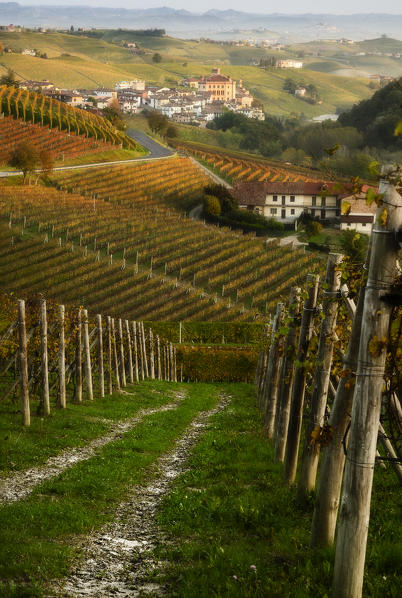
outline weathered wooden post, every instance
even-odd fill
[[[272,338],[268,361],[267,372],[267,383],[265,387],[265,412],[264,416],[265,422],[265,431],[268,439],[272,439],[274,434],[275,417],[278,393],[279,374],[283,344],[283,338],[280,333],[280,329],[282,325],[284,314],[284,307],[283,303],[278,303],[277,308],[274,327],[275,333]]]
[[[125,365],[124,342],[123,334],[122,321],[119,317],[118,322],[119,347],[120,356],[121,384],[124,388],[126,385],[126,378]]]
[[[300,477],[298,487],[298,497],[302,500],[314,490],[320,451],[320,443],[312,441],[312,433],[317,426],[323,428],[326,407],[331,366],[333,357],[334,337],[339,302],[341,298],[339,293],[341,280],[340,264],[343,258],[342,254],[329,254],[328,258],[325,282],[323,309],[324,318],[321,324],[316,366],[315,370],[309,417],[306,429]]]
[[[334,573],[333,592],[337,598],[361,598],[372,486],[380,413],[385,362],[391,312],[393,308],[386,298],[396,280],[398,269],[397,263],[399,247],[394,233],[402,227],[402,197],[388,181],[382,180],[378,191],[384,195],[381,204],[377,209],[376,220],[371,233],[371,255],[364,304],[350,433],[345,469],[338,528]]]
[[[165,375],[165,379],[166,381],[170,381],[170,362],[169,349],[169,345],[167,344],[166,343],[165,348],[166,364]]]
[[[142,333],[140,323],[141,322],[137,322],[137,335],[139,351],[138,351],[140,362],[140,368],[141,380],[145,380],[145,376],[144,359],[143,350],[142,337],[141,339]]]
[[[100,395],[102,399],[105,395],[104,374],[103,347],[103,337],[102,318],[100,314],[97,314],[96,319],[97,324],[98,342],[98,355],[99,377],[99,381]]]
[[[88,400],[93,401],[93,394],[92,373],[91,364],[90,347],[88,325],[88,313],[86,309],[84,309],[83,312],[84,328],[83,326],[84,347],[84,351],[85,373],[88,397]]]
[[[284,347],[284,354],[281,367],[280,376],[280,386],[278,392],[278,399],[277,410],[275,418],[275,457],[279,462],[284,460],[286,442],[289,420],[291,395],[293,386],[293,382],[295,367],[295,358],[297,339],[297,318],[299,313],[301,290],[299,287],[292,287],[290,294],[289,302],[288,329]]]
[[[112,345],[112,326],[111,317],[107,315],[107,368],[108,390],[108,394],[112,394],[113,390],[113,386],[112,375],[113,368]]]
[[[160,339],[158,334],[156,337],[156,344],[157,364],[157,378],[158,380],[162,380],[161,358],[161,354]]]
[[[145,333],[144,326],[143,322],[140,322],[141,330],[141,337],[143,349],[144,363],[144,373],[146,378],[150,377],[149,376],[149,371],[147,354],[146,343],[146,338]]]
[[[151,379],[155,379],[155,370],[154,349],[154,345],[153,334],[151,329],[149,329],[149,337],[150,357],[150,375]]]
[[[18,320],[19,342],[19,358],[20,380],[21,402],[22,420],[23,426],[30,426],[30,410],[28,384],[28,369],[27,346],[26,334],[25,311],[25,300],[18,300]]]
[[[82,402],[82,321],[81,308],[78,309],[77,318],[76,340],[75,353],[75,400],[80,403]]]
[[[40,307],[40,324],[41,346],[41,408],[45,416],[49,416],[50,412],[49,384],[48,369],[48,350],[47,327],[47,317],[46,300],[41,298]]]
[[[137,329],[136,324],[134,321],[131,323],[133,339],[134,357],[134,373],[135,381],[139,383],[139,371],[138,354],[137,333]]]
[[[119,370],[118,357],[117,348],[116,335],[115,322],[114,318],[111,318],[112,332],[113,357],[114,365],[116,380],[116,387],[119,392],[121,388],[120,385],[120,379]]]
[[[132,355],[132,343],[130,329],[129,323],[127,319],[125,320],[126,338],[127,336],[128,356],[129,375],[130,383],[134,382],[133,362]]]
[[[59,382],[58,407],[62,408],[66,408],[66,396],[65,373],[65,334],[64,329],[65,309],[64,305],[59,305],[59,339],[58,362]]]
[[[313,330],[313,314],[315,314],[319,280],[319,276],[310,274],[307,277],[307,288],[308,296],[304,302],[298,344],[294,381],[292,390],[291,407],[288,430],[285,453],[285,464],[284,479],[290,484],[294,483],[296,475],[298,454],[302,423],[302,418],[305,390],[305,386],[306,376],[304,364]]]

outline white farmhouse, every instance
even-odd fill
[[[244,182],[240,181],[235,184],[234,194],[239,203],[239,207],[258,213],[267,218],[273,218],[285,223],[293,223],[304,213],[309,213],[312,217],[332,221],[336,220],[340,214],[340,200],[337,192],[331,189],[333,184],[322,182],[306,182],[302,181],[294,182],[272,182],[268,181],[258,182]]]
[[[354,230],[360,233],[370,234],[372,226],[373,225],[376,211],[376,204],[367,205],[364,192],[360,194],[350,195],[342,198],[342,204],[340,220],[340,226],[341,230]]]

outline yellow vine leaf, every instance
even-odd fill
[[[386,226],[388,218],[388,212],[386,208],[382,208],[381,212],[378,219],[380,225],[382,226]]]

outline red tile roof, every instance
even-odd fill
[[[311,181],[307,182],[303,181],[291,182],[273,182],[269,181],[257,182],[249,182],[237,181],[234,186],[234,194],[241,205],[264,205],[265,201],[266,195],[270,194],[285,195],[305,195],[309,196],[318,195],[339,195],[336,190],[331,191],[335,183],[326,183],[322,181],[317,182]]]

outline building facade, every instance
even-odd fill
[[[231,77],[221,74],[220,69],[218,68],[214,68],[210,76],[203,77],[199,80],[198,89],[201,92],[208,92],[211,96],[212,101],[230,101],[236,98],[236,82]]]
[[[284,223],[293,223],[304,213],[308,213],[313,217],[321,220],[334,221],[340,217],[340,200],[337,193],[331,190],[331,185],[323,182],[272,182],[268,181],[258,182],[240,182],[235,183],[234,194],[239,203],[239,207],[258,213],[267,218],[273,218]]]

